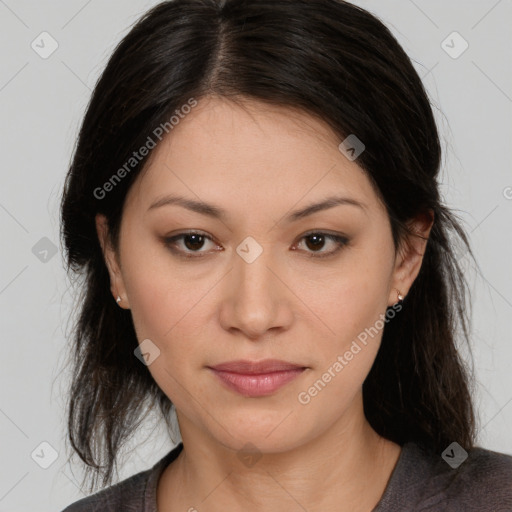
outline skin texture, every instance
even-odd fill
[[[411,236],[395,253],[388,215],[362,169],[338,150],[340,141],[320,119],[282,107],[274,107],[247,100],[243,108],[222,98],[203,98],[153,151],[148,166],[131,187],[123,210],[119,254],[110,247],[104,216],[97,215],[97,230],[109,270],[113,297],[121,296],[120,308],[130,308],[139,342],[149,338],[161,352],[148,368],[158,385],[175,405],[184,448],[177,460],[166,469],[158,484],[158,511],[184,510],[221,511],[303,510],[314,511],[370,511],[381,497],[401,450],[399,446],[380,437],[369,425],[363,414],[362,385],[377,355],[382,333],[381,329],[308,404],[299,403],[298,394],[308,390],[349,348],[360,333],[373,326],[397,299],[397,289],[405,297],[419,270],[433,219],[417,218],[410,226],[424,238]],[[237,359],[260,360],[270,358],[282,359],[309,368],[270,397],[249,398],[225,388],[207,367]],[[227,211],[222,221],[171,204],[147,211],[151,204],[169,193],[218,205]],[[289,223],[284,220],[288,214],[332,195],[348,196],[365,206],[339,205]],[[205,254],[204,258],[186,259],[172,252],[163,239],[187,230],[197,230],[214,238],[200,243],[183,238],[173,243],[176,251]],[[303,236],[313,230],[346,236],[350,240],[335,254],[325,258],[314,257],[337,249],[336,242],[327,238],[322,246]],[[250,235],[264,250],[251,264],[240,257],[235,248]],[[250,466],[239,456],[254,453],[260,458]]]

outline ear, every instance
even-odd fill
[[[392,288],[388,300],[388,305],[391,306],[397,302],[397,289],[404,298],[408,294],[409,290],[417,276],[420,270],[430,233],[434,220],[434,212],[431,210],[421,214],[407,224],[409,231],[400,245],[395,260],[395,264],[391,284]]]
[[[117,304],[124,309],[129,309],[129,304],[122,276],[121,269],[117,255],[117,254],[112,245],[109,235],[109,231],[107,218],[102,214],[97,214],[95,218],[96,226],[98,237],[110,278],[110,288],[115,301],[119,295],[122,300]]]

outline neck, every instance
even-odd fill
[[[381,498],[400,453],[400,447],[378,435],[363,417],[362,398],[354,404],[356,413],[347,418],[343,418],[331,426],[329,430],[305,443],[299,443],[295,449],[277,453],[263,453],[252,459],[241,457],[237,450],[230,449],[197,430],[185,418],[179,418],[183,441],[183,449],[180,455],[165,471],[160,480],[157,494],[158,510],[164,512],[169,510],[228,511],[243,510],[249,512],[258,512],[278,509],[289,510],[302,508],[307,510],[370,512]]]

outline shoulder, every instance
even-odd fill
[[[81,499],[69,505],[61,512],[156,512],[156,490],[158,479],[167,465],[175,459],[180,452],[183,445],[180,443],[150,468],[129,477],[113,485]]]
[[[131,510],[141,512],[144,510],[143,505],[143,497],[148,478],[151,470],[146,470],[117,483],[94,494],[83,498],[73,503],[61,512],[98,512],[102,511],[109,512],[114,512],[125,510]]]
[[[468,452],[467,459],[456,468],[449,467],[438,477],[445,487],[443,492],[446,500],[464,504],[468,510],[475,509],[483,511],[487,510],[498,511],[512,511],[512,456],[478,447],[476,447]]]
[[[478,447],[465,451],[458,445],[450,446],[441,454],[434,453],[410,442],[403,446],[402,453],[389,482],[382,501],[376,511],[381,512],[404,510],[445,512],[472,511],[485,512],[512,511],[512,456]]]

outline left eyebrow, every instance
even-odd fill
[[[320,202],[309,205],[302,209],[293,212],[285,217],[285,222],[293,222],[318,212],[342,205],[354,206],[361,209],[366,212],[366,205],[352,198],[335,196],[331,196]]]

